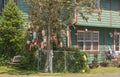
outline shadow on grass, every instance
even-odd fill
[[[33,71],[25,70],[8,70],[10,71],[6,72],[7,74],[14,75],[26,75],[35,74],[39,73],[37,71]]]
[[[39,72],[36,70],[29,70],[21,69],[14,67],[1,66],[0,67],[0,74],[4,74],[17,75],[24,75],[37,74]]]

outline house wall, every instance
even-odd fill
[[[77,37],[76,33],[77,29],[79,29],[83,28],[85,30],[86,27],[89,31],[90,29],[95,30],[97,30],[95,29],[99,30],[99,43],[100,51],[98,55],[98,62],[100,63],[104,61],[105,57],[105,51],[109,51],[108,50],[109,47],[113,49],[114,43],[114,37],[110,37],[110,33],[113,33],[115,29],[116,30],[119,30],[120,28],[120,0],[101,0],[101,21],[98,21],[98,13],[93,13],[93,15],[87,15],[89,18],[87,23],[84,19],[83,21],[82,17],[78,14],[80,13],[77,13],[78,17],[77,15],[76,20],[77,20],[76,23],[77,21],[76,28],[75,30],[72,26],[71,29],[71,36],[72,46],[75,46],[73,47],[77,46]],[[94,58],[94,56],[93,58],[94,54],[89,54],[89,63],[92,63],[92,61]]]
[[[98,21],[98,13],[93,13],[93,15],[88,15],[89,18],[87,23],[86,21],[82,19],[82,18],[78,13],[78,18],[77,16],[78,20],[77,22],[79,23],[76,25],[88,26],[86,27],[90,26],[97,27],[101,27],[116,28],[120,28],[119,24],[120,26],[120,20],[119,22],[120,18],[120,1],[118,0],[101,0],[101,11],[102,9],[101,17],[101,21]]]
[[[115,26],[119,28],[120,28],[120,0],[112,0],[112,6],[111,4],[112,8],[111,6],[112,9],[112,13],[111,11],[112,15],[112,26],[114,27]]]
[[[28,17],[29,12],[29,8],[26,2],[24,1],[26,0],[17,0],[17,4],[20,10],[22,11],[24,19],[27,21],[28,21],[28,19],[29,15]]]
[[[105,52],[108,51],[109,46],[112,50],[114,45],[114,39],[113,41],[114,37],[111,37],[110,34],[111,32],[113,35],[115,29],[116,30],[120,30],[116,28],[110,28],[98,27],[100,28],[96,27],[88,27],[80,26],[76,26],[76,28],[71,27],[71,43],[72,47],[78,47],[77,44],[77,40],[76,42],[77,38],[77,32],[76,34],[77,30],[77,29],[82,30],[80,29],[85,30],[87,27],[88,31],[91,30],[98,30],[99,32],[99,44],[100,50],[98,54],[98,63],[100,63],[104,62],[105,58],[106,57]],[[89,55],[89,63],[93,63],[92,62],[94,58],[94,53],[87,54]]]

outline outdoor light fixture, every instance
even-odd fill
[[[111,31],[109,34],[111,38],[113,37],[113,33]]]
[[[86,29],[85,27],[85,31],[88,31],[87,27]]]

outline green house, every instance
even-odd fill
[[[26,0],[14,0],[14,1],[19,8],[23,14],[24,20],[25,18],[27,22],[28,19],[29,7],[28,6],[25,1]],[[0,0],[0,16],[2,13],[2,11],[5,6],[9,0]]]
[[[110,50],[111,49],[113,51],[120,51],[120,0],[97,0],[99,1],[99,5],[98,5],[101,9],[102,13],[101,14],[101,21],[97,21],[99,20],[95,17],[90,15],[89,16],[88,22],[84,21],[77,11],[76,11],[75,15],[76,21],[75,28],[71,27],[71,32],[70,32],[71,34],[69,38],[69,40],[70,40],[68,44],[70,44],[72,46],[76,47],[80,47],[82,51],[89,53],[89,61],[90,59],[89,63],[91,63],[92,62],[94,58],[94,54],[98,54],[98,62],[101,63],[105,60],[106,56],[106,52]],[[97,13],[92,13],[95,14]]]
[[[88,22],[84,21],[77,11],[76,10],[75,15],[76,21],[75,28],[71,27],[69,28],[71,29],[70,36],[68,38],[68,45],[70,46],[77,47],[81,48],[82,51],[89,53],[89,63],[91,63],[92,62],[94,58],[94,54],[98,54],[98,59],[99,63],[101,63],[105,60],[106,56],[106,51],[108,51],[110,49],[114,51],[120,51],[120,0],[97,0],[100,2],[99,5],[101,9],[102,13],[101,14],[101,22],[100,20],[99,22],[97,18],[90,15],[89,14],[89,18]],[[23,14],[23,16],[26,20],[27,22],[28,18],[29,9],[28,7],[24,0],[14,0],[22,12]],[[0,14],[2,14],[2,10],[5,6],[8,1],[9,0],[0,0]],[[94,14],[96,14],[95,12]]]

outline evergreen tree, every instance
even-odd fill
[[[17,52],[20,52],[22,48],[21,46],[23,39],[22,41],[23,37],[22,34],[23,36],[22,28],[24,23],[22,15],[22,13],[16,5],[17,4],[13,1],[15,0],[9,0],[9,2],[8,2],[3,10],[1,18],[0,29],[0,42],[1,40],[0,45],[0,54],[8,59],[9,58],[17,54]]]

